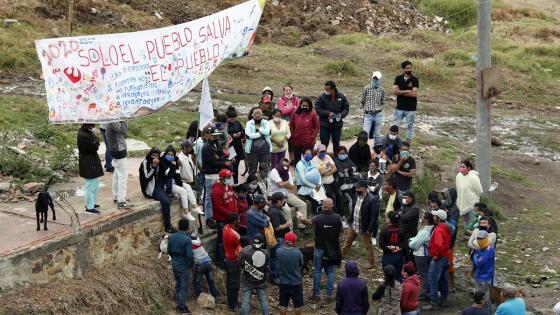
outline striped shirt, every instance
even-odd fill
[[[367,112],[375,112],[383,110],[384,104],[385,92],[383,87],[381,85],[378,89],[373,88],[370,83],[370,85],[365,86],[360,99],[364,102],[364,110]]]

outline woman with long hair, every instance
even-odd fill
[[[318,114],[313,110],[313,104],[310,98],[303,98],[300,103],[300,105],[293,113],[290,121],[291,141],[294,156],[293,161],[293,165],[295,165],[299,162],[304,151],[308,150],[313,150],[320,127]]]
[[[483,192],[478,173],[474,168],[472,164],[469,160],[463,160],[459,168],[459,171],[456,177],[457,205],[459,209],[460,213],[464,220],[464,227],[466,228],[470,225],[472,220],[474,220],[473,210],[476,203],[480,201],[480,197]]]

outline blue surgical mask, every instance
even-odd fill
[[[317,154],[319,155],[318,156],[320,159],[324,159],[326,155],[326,152],[321,152]]]
[[[342,155],[338,155],[339,160],[343,161],[347,159],[348,157],[348,155],[346,154],[340,154]]]
[[[304,156],[304,160],[308,162],[312,160],[313,156],[310,154],[305,154]]]
[[[375,88],[379,88],[380,86],[380,81],[376,79],[372,80],[372,86]]]
[[[249,184],[248,186],[250,190],[256,190],[257,188],[257,184]]]
[[[167,161],[171,162],[174,161],[175,157],[174,159],[174,156],[170,155],[166,155],[166,157]]]

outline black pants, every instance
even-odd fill
[[[325,192],[327,196],[333,200],[333,204],[336,208],[335,207],[334,212],[342,216],[343,214],[343,209],[341,205],[340,200],[341,199],[339,196],[338,187],[334,181],[333,183],[329,184],[323,184],[324,189],[325,187]]]
[[[223,229],[226,224],[225,222],[220,221],[216,221],[217,234],[215,252],[215,262],[214,262],[217,267],[221,269],[223,268],[224,258]]]
[[[238,304],[238,296],[240,288],[240,273],[241,271],[239,262],[235,262],[225,259],[224,262],[224,267],[226,271],[226,280],[227,302],[229,310],[233,310],[237,308]]]
[[[332,152],[336,153],[337,151],[339,146],[342,133],[342,126],[334,128],[321,126],[320,129],[320,138],[321,144],[325,145],[327,148],[330,140],[332,136],[333,147],[333,151]]]
[[[309,147],[298,146],[294,146],[293,149],[294,158],[293,159],[293,166],[295,167],[302,157],[302,154],[307,150],[313,150],[313,146]]]
[[[312,207],[311,211],[314,215],[317,214],[319,205],[319,202],[318,202],[310,196],[304,195],[306,196],[299,195],[298,196],[303,198],[306,201],[310,201],[312,205]]]

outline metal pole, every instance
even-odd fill
[[[478,13],[478,39],[477,43],[478,49],[477,74],[477,117],[476,140],[476,167],[480,175],[480,179],[484,193],[483,196],[489,198],[489,189],[491,181],[491,139],[490,116],[490,98],[484,99],[482,94],[483,90],[481,72],[481,70],[491,67],[491,0],[479,0]]]
[[[68,36],[72,36],[73,25],[74,13],[74,0],[69,0],[68,15]]]

